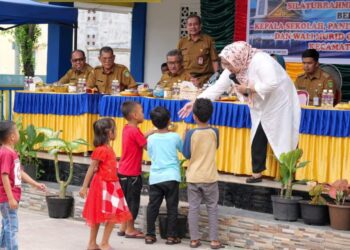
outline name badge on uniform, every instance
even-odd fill
[[[199,56],[197,62],[199,65],[203,65],[204,61],[204,58],[201,56]]]

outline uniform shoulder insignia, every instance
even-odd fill
[[[126,68],[123,73],[125,77],[130,77],[130,73]]]

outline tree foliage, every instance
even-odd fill
[[[27,24],[16,27],[14,31],[15,42],[19,49],[20,55],[20,59],[23,73],[27,76],[34,76],[35,62],[35,50],[38,44],[38,39],[41,34],[41,30],[39,26],[35,24]]]

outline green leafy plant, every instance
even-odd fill
[[[322,194],[324,190],[324,185],[322,184],[318,184],[314,186],[309,190],[309,194],[312,198],[310,202],[309,203],[313,205],[326,205],[326,201],[322,196]]]
[[[294,183],[295,185],[294,178],[295,174],[297,170],[297,169],[305,167],[309,162],[309,161],[300,162],[303,152],[301,149],[296,149],[286,153],[282,153],[279,159],[280,169],[280,181],[282,186],[281,189],[281,197],[283,197],[287,199],[291,199],[292,195],[292,190]]]
[[[336,205],[344,205],[346,199],[350,194],[350,189],[348,181],[345,179],[339,179],[341,180],[336,180],[336,181],[329,185],[327,185],[327,190],[330,197],[335,200]]]
[[[28,76],[34,76],[35,62],[35,50],[38,44],[38,39],[41,34],[41,30],[39,26],[35,24],[25,24],[15,28],[14,33],[15,42],[19,49],[23,73]]]
[[[38,168],[40,164],[40,160],[37,157],[37,149],[41,148],[41,144],[44,140],[46,136],[42,133],[38,133],[36,129],[32,124],[24,128],[22,121],[22,116],[16,121],[16,125],[19,133],[19,140],[15,147],[16,150],[19,155],[20,161],[23,166],[30,167],[36,167],[36,174],[37,178],[42,172],[42,170],[38,171]]]
[[[187,187],[186,176],[186,170],[184,166],[184,164],[187,160],[188,159],[184,159],[180,161],[180,173],[181,181],[179,185],[180,190],[181,189],[185,189]]]
[[[59,198],[66,198],[66,191],[68,186],[71,182],[73,178],[74,167],[73,158],[73,152],[77,149],[82,145],[89,145],[86,141],[82,139],[78,139],[71,141],[67,141],[60,138],[59,137],[61,131],[54,131],[50,129],[43,129],[39,131],[46,135],[46,138],[42,144],[43,148],[48,149],[50,154],[54,156],[55,176],[56,180],[60,187]],[[58,155],[60,152],[64,153],[68,156],[69,160],[69,175],[66,181],[61,180],[59,173],[59,166]]]

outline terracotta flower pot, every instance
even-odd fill
[[[350,230],[350,203],[346,203],[343,205],[339,205],[328,203],[329,212],[330,218],[330,226],[335,229],[340,230]]]

